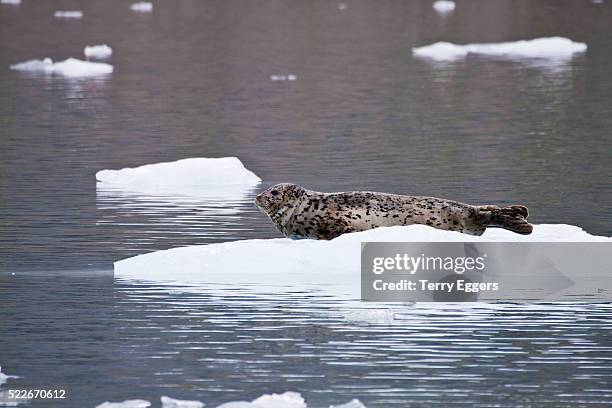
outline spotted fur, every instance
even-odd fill
[[[294,184],[284,183],[273,186],[257,196],[255,202],[258,207],[268,215],[280,232],[291,238],[308,238],[329,240],[345,233],[368,230],[372,228],[402,225],[421,224],[444,230],[456,231],[472,235],[482,235],[487,227],[502,227],[521,234],[530,234],[533,228],[526,220],[528,212],[525,206],[513,206],[501,208],[494,206],[474,206],[454,201],[431,197],[411,196],[372,192],[356,192],[324,193],[308,190]]]

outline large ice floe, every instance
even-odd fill
[[[104,43],[103,45],[99,45],[87,46],[84,49],[84,53],[86,57],[91,58],[109,58],[112,54],[112,48]]]
[[[216,188],[220,186],[250,186],[258,184],[261,179],[245,167],[237,157],[224,157],[222,158],[189,158],[176,161],[144,165],[139,167],[116,170],[101,170],[96,173],[97,184],[109,187],[115,187],[133,191],[171,191],[190,190],[194,191],[198,188]]]
[[[59,18],[66,18],[79,19],[83,17],[83,12],[78,10],[68,10],[64,11],[55,11],[54,13],[54,17]]]
[[[15,64],[10,66],[11,70],[23,71],[35,73],[54,74],[61,75],[67,77],[90,77],[94,76],[107,75],[113,73],[113,66],[105,63],[85,61],[73,58],[69,58],[63,61],[54,63],[49,57],[42,60],[37,59]]]
[[[453,61],[464,58],[470,54],[477,54],[497,57],[539,59],[560,60],[565,60],[569,59],[577,53],[581,53],[587,51],[587,45],[583,43],[573,41],[569,39],[560,37],[550,37],[528,40],[497,43],[479,43],[460,45],[447,42],[439,42],[429,45],[412,49],[413,53],[416,57],[426,58],[436,61]]]
[[[612,242],[611,238],[590,235],[578,227],[567,225],[535,225],[532,235],[520,235],[501,229],[490,228],[481,236],[471,236],[457,232],[440,230],[422,225],[410,225],[376,229],[343,235],[330,241],[277,239],[257,239],[175,248],[141,255],[115,262],[114,271],[117,278],[171,283],[212,284],[228,287],[255,286],[260,290],[277,290],[284,287],[297,287],[319,290],[356,299],[360,293],[360,260],[361,242]]]

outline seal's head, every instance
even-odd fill
[[[260,208],[266,214],[271,217],[278,213],[284,213],[286,209],[294,204],[295,200],[299,198],[305,190],[301,187],[290,183],[282,183],[271,187],[256,196],[255,201],[256,206]]]

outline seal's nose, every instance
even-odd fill
[[[260,206],[263,197],[263,193],[261,193],[257,195],[254,200],[255,205]]]

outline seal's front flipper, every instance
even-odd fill
[[[531,234],[533,227],[526,219],[528,216],[528,210],[525,206],[519,205],[513,205],[502,208],[490,208],[490,220],[489,225],[506,229],[519,234],[525,234],[523,235]]]

